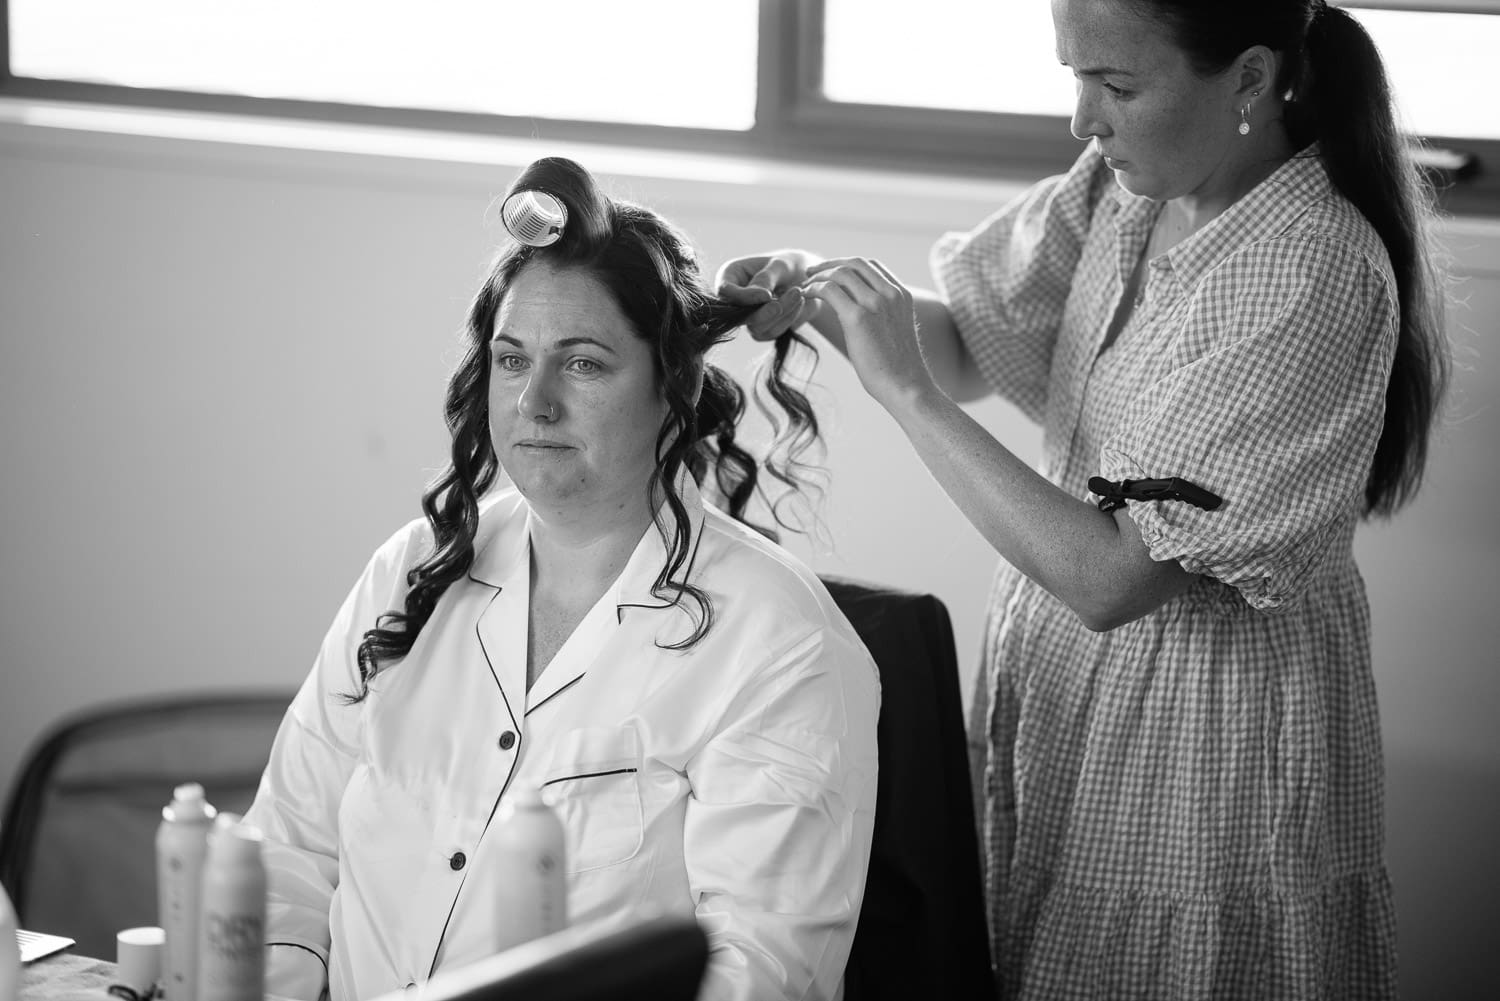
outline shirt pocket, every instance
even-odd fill
[[[644,814],[640,784],[641,761],[639,739],[634,729],[602,728],[581,728],[564,733],[555,746],[542,783],[542,792],[561,820],[565,833],[567,873],[581,873],[623,863],[635,857],[641,850],[644,832]]]

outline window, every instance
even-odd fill
[[[609,0],[547,0],[543,2],[477,2],[469,0],[171,0],[9,0],[10,72],[18,77],[149,89],[341,104],[742,131],[754,125],[757,0],[643,0],[640,5]]]
[[[1065,128],[1073,97],[1072,76],[1055,62],[1048,0],[422,0],[2,0],[9,53],[0,92],[502,132],[567,140],[593,139],[973,173],[1031,173],[1064,167],[1079,149]],[[1500,0],[1358,0],[1348,5],[1380,45],[1409,130],[1493,166],[1475,181],[1454,187],[1452,197],[1500,213],[1500,104],[1486,97],[1488,61],[1500,50]]]
[[[1073,79],[1054,57],[1050,8],[1047,2],[1009,4],[968,0],[920,0],[929,19],[917,25],[905,18],[872,16],[868,0],[825,0],[824,93],[834,101],[1065,116],[1072,112]],[[1500,17],[1483,14],[1386,9],[1351,9],[1380,48],[1407,128],[1425,135],[1500,140],[1500,105],[1481,98],[1488,86],[1489,63],[1500,50]],[[900,74],[888,72],[891,65],[902,66]],[[1482,5],[1471,0],[1467,7],[1478,10]]]

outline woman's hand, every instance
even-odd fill
[[[716,293],[731,303],[744,304],[765,303],[763,307],[751,316],[747,328],[753,339],[763,341],[772,340],[786,331],[812,321],[819,312],[820,304],[805,297],[802,287],[807,275],[809,254],[795,249],[733,259],[720,268],[716,277]]]
[[[879,261],[861,258],[831,259],[808,268],[804,289],[807,300],[825,305],[837,318],[843,332],[846,352],[867,392],[889,410],[903,399],[937,387],[925,363],[918,338],[913,294]]]

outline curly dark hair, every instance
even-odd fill
[[[676,485],[683,469],[701,486],[709,476],[729,515],[775,539],[774,529],[748,522],[745,509],[762,489],[761,471],[796,491],[803,489],[805,465],[799,457],[819,439],[819,425],[807,396],[789,382],[788,363],[795,349],[817,350],[793,331],[781,335],[757,371],[755,397],[776,432],[768,456],[758,459],[735,441],[747,396],[731,375],[704,360],[708,349],[727,340],[757,307],[731,304],[705,290],[696,253],[683,235],[650,209],[606,196],[589,173],[572,160],[548,156],[525,167],[507,191],[544,190],[565,204],[569,217],[560,240],[544,248],[509,242],[498,254],[467,315],[465,355],[449,380],[444,413],[451,438],[450,463],[423,495],[421,506],[434,535],[434,551],[408,572],[404,607],[381,614],[358,646],[359,691],[346,697],[352,702],[364,700],[377,673],[408,653],[444,591],[472,567],[480,501],[501,470],[488,432],[489,340],[496,313],[515,278],[531,264],[585,271],[606,288],[638,336],[653,346],[657,380],[669,412],[656,437],[656,462],[648,486],[668,556],[652,586],[654,596],[677,604],[690,599],[697,611],[693,633],[668,649],[690,649],[711,630],[715,614],[710,596],[686,579],[692,526]],[[782,527],[791,527],[773,504],[772,517]]]

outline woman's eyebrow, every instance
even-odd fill
[[[1074,68],[1075,75],[1084,76],[1100,76],[1104,75],[1121,76],[1136,76],[1133,72],[1125,69],[1105,66],[1107,67],[1089,68]]]
[[[1134,72],[1126,69],[1107,66],[1102,67],[1080,68],[1072,67],[1067,60],[1058,56],[1058,62],[1064,67],[1072,69],[1079,76],[1119,75],[1128,76],[1136,76]]]
[[[612,346],[600,340],[586,336],[574,336],[560,339],[552,343],[553,348],[564,348],[582,345],[590,345],[601,349],[613,355],[619,354]],[[492,342],[503,342],[518,347],[524,347],[521,341],[507,334],[498,333],[492,338]]]

